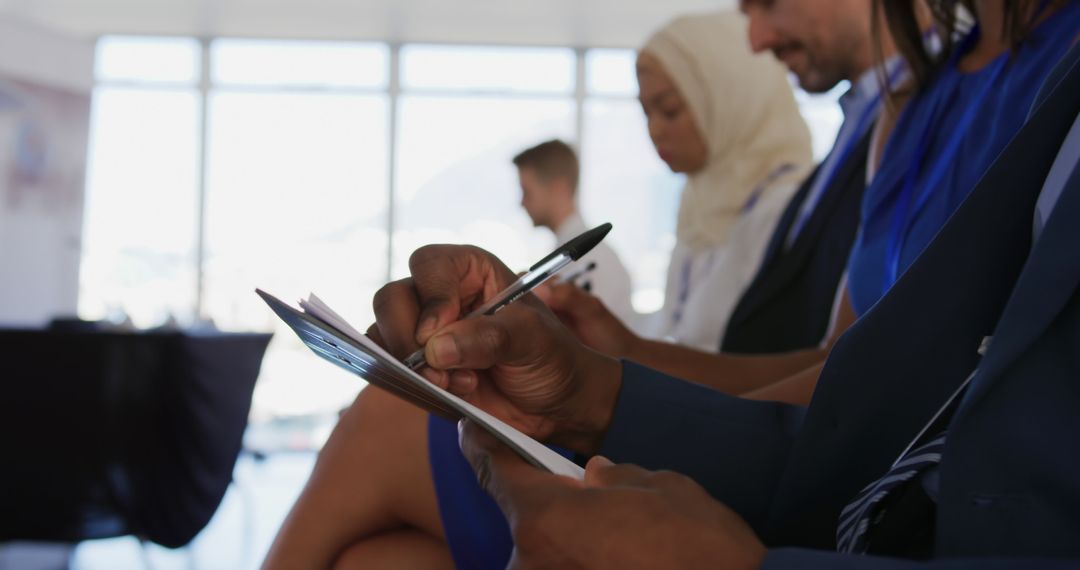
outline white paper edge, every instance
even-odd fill
[[[310,294],[308,300],[301,300],[300,305],[303,310],[328,323],[347,335],[367,350],[389,362],[398,372],[405,375],[423,390],[441,400],[453,403],[464,409],[471,418],[513,441],[539,463],[555,474],[580,480],[584,480],[584,469],[513,427],[453,394],[431,383],[401,362],[355,328],[314,294]]]

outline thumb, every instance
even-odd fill
[[[570,335],[546,309],[524,302],[519,302],[505,308],[494,315],[471,318],[455,322],[437,332],[425,346],[425,358],[430,365],[438,369],[456,369],[460,368],[482,370],[498,365],[523,365],[534,364],[549,360],[562,353],[558,351],[561,337]]]
[[[504,320],[496,317],[478,317],[453,323],[434,335],[425,346],[425,359],[430,366],[440,370],[467,369],[481,370],[489,368],[507,359],[511,335]]]

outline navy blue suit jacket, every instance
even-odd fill
[[[885,297],[847,332],[833,349],[809,408],[737,399],[626,362],[620,400],[602,452],[612,459],[686,473],[743,516],[771,548],[765,568],[1074,568],[1080,565],[1080,297],[1080,175],[1074,173],[1035,248],[1031,249],[1033,207],[1058,150],[1080,109],[1080,51],[1073,49],[1047,83],[1050,88],[1026,124],[928,248]],[[881,476],[959,384],[977,367],[979,371],[951,422],[943,458],[933,560],[927,563],[834,553],[838,511],[864,486]],[[981,363],[976,350],[987,335],[994,337]]]
[[[802,185],[780,218],[757,273],[735,307],[728,321],[720,351],[747,354],[776,353],[815,347],[822,341],[830,323],[834,301],[859,225],[861,199],[865,190],[866,166],[870,135],[866,134],[857,144],[844,164],[839,165],[836,174],[790,249],[786,248],[787,239],[812,186],[821,172],[820,166]]]

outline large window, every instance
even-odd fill
[[[388,49],[379,45],[221,40],[210,44],[212,86],[208,99],[203,312],[227,330],[274,330],[277,334],[267,355],[254,400],[258,416],[320,414],[337,410],[357,393],[357,378],[310,358],[307,350],[252,292],[257,286],[294,300],[313,290],[360,324],[371,321],[370,298],[386,278],[387,248],[389,100],[385,91],[388,79]]]
[[[361,326],[371,320],[370,297],[386,279],[406,275],[408,255],[419,245],[435,242],[474,243],[490,249],[515,268],[524,268],[554,244],[550,232],[533,228],[522,210],[512,156],[523,148],[556,136],[577,144],[582,154],[581,208],[589,223],[613,222],[612,244],[629,268],[635,283],[634,305],[642,312],[659,308],[681,184],[654,155],[636,99],[634,54],[631,50],[419,45],[219,39],[112,37],[99,41],[80,311],[89,318],[128,313],[138,325],[153,326],[172,316],[185,323],[206,317],[223,329],[276,331],[254,398],[254,420],[305,417],[327,426],[360,388],[357,379],[310,356],[252,293],[257,286],[292,299],[315,290]],[[821,149],[832,139],[838,117],[834,97],[801,99]],[[319,445],[310,434],[284,440],[287,447]]]
[[[80,311],[88,317],[101,318],[125,312],[141,325],[157,324],[171,315],[185,320],[193,317],[196,303],[198,223],[198,194],[201,102],[198,90],[199,45],[191,39],[104,39],[98,46],[97,73],[101,83],[94,96],[86,205],[86,223],[80,289]]]
[[[661,308],[669,255],[674,245],[675,218],[683,179],[672,174],[657,156],[649,140],[644,116],[636,99],[635,52],[623,50],[592,50],[586,56],[585,79],[588,96],[583,106],[582,137],[582,183],[580,206],[586,219],[612,222],[614,227],[610,241],[630,272],[635,286],[634,305],[638,312],[652,312]]]
[[[406,274],[409,253],[424,243],[473,243],[492,251],[517,270],[527,268],[552,240],[548,232],[531,232],[528,218],[520,207],[520,193],[511,159],[519,151],[538,142],[556,137],[576,141],[574,88],[575,52],[565,49],[448,48],[432,46],[411,46],[401,49],[402,91],[399,114],[395,198],[396,209],[393,274],[396,278]]]

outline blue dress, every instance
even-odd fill
[[[885,147],[881,167],[863,196],[861,227],[848,262],[848,287],[856,314],[862,315],[874,305],[923,251],[1025,121],[1044,78],[1067,51],[1080,30],[1080,2],[1069,2],[1034,29],[1015,55],[1003,54],[998,60],[973,73],[962,73],[954,66],[959,54],[939,70],[932,82],[906,107]],[[956,152],[941,164],[936,183],[931,174],[936,160],[942,157],[955,136]],[[985,89],[985,94],[972,111],[973,119],[965,130],[961,128],[965,114]],[[995,66],[1003,65],[1003,71],[995,77]],[[911,173],[915,173],[910,188],[906,188]]]
[[[957,155],[964,158],[949,165],[941,182],[929,195],[926,205],[911,217],[900,249],[899,264],[901,271],[913,262],[971,190],[983,172],[1021,126],[1044,78],[1068,49],[1080,28],[1080,2],[1070,2],[1037,28],[985,96],[980,114],[962,139]],[[944,67],[918,98],[907,107],[885,149],[883,164],[864,197],[862,228],[849,262],[849,288],[858,315],[869,309],[892,285],[885,259],[892,215],[925,124],[941,125],[933,131],[939,135],[950,133],[959,120],[966,100],[989,78],[986,70],[964,75],[951,66]],[[429,455],[441,519],[456,567],[462,570],[506,568],[513,548],[507,522],[493,500],[478,486],[472,470],[459,451],[456,424],[434,417],[429,420]],[[929,141],[926,157],[934,157],[945,143],[941,135]],[[952,101],[936,117],[931,117],[938,101]]]
[[[507,522],[494,500],[478,485],[475,474],[460,451],[456,424],[435,416],[430,416],[428,429],[430,461],[440,515],[449,547],[456,566],[459,570],[504,569],[508,564],[513,546]],[[573,454],[564,450],[555,449],[569,459]]]

